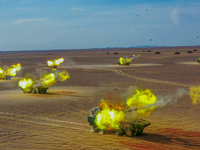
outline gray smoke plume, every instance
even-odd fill
[[[76,63],[72,58],[64,58],[64,64],[70,66],[68,65],[72,66],[77,64]]]
[[[184,94],[188,94],[188,91],[185,89],[182,88],[180,89],[174,94],[169,94],[161,95],[157,96],[157,101],[155,103],[151,104],[145,106],[140,108],[135,108],[137,107],[133,106],[130,108],[128,108],[128,111],[125,111],[126,121],[131,121],[135,119],[136,117],[137,119],[137,109],[146,109],[151,107],[154,106],[155,108],[162,107],[168,104],[176,104],[178,99],[182,97]],[[130,86],[127,90],[127,92],[123,94],[122,93],[122,97],[126,98],[126,99],[130,97],[135,94],[135,90],[138,89],[136,86]]]
[[[132,60],[138,58],[140,56],[134,56],[130,59]]]
[[[124,103],[126,103],[127,98],[133,97],[131,96],[134,95],[136,92],[137,91],[135,90],[139,88],[135,86],[129,86],[126,91],[127,92],[122,93],[121,96],[123,100]]]
[[[162,107],[166,105],[171,103],[172,104],[176,103],[178,99],[184,95],[184,94],[188,94],[188,91],[184,89],[183,90],[182,88],[178,90],[176,94],[174,94],[160,95],[157,97],[157,101],[155,103],[147,105],[141,108],[137,108],[140,109],[144,109],[149,108],[153,106],[157,108],[158,107]]]

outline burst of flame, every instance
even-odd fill
[[[18,81],[19,88],[20,86],[22,90],[23,89],[30,90],[32,88],[33,84],[33,80],[29,78],[21,78],[19,82]]]
[[[54,73],[50,73],[46,75],[42,78],[42,81],[45,86],[49,86],[53,85],[56,81],[55,74]]]
[[[197,87],[193,86],[195,87],[191,87],[190,86],[189,91],[190,89],[189,94],[192,100],[192,104],[200,104],[200,86],[195,86]]]
[[[150,89],[145,89],[147,90],[136,90],[136,94],[135,94],[131,97],[127,99],[127,105],[130,107],[134,106],[138,108],[144,107],[144,106],[155,103],[157,99],[157,97],[152,93]],[[137,114],[140,115],[145,115],[149,116],[150,112],[156,108],[153,106],[150,107],[145,109],[141,109],[137,110]]]
[[[0,68],[0,79],[4,78],[3,77],[4,70]]]
[[[124,105],[122,104],[118,104],[114,105],[104,100],[101,100],[100,107],[102,109],[97,115],[95,120],[95,124],[101,129],[103,130],[106,129],[108,130],[119,129],[120,122],[125,120],[125,114],[123,110],[125,109]]]
[[[58,74],[58,80],[63,82],[69,78],[70,78],[70,76],[68,72],[64,71],[59,73]]]
[[[126,58],[120,57],[119,59],[119,63],[122,65],[124,65],[126,62],[131,63],[131,58]]]
[[[58,59],[52,60],[48,60],[47,62],[47,66],[52,67],[56,67],[60,65],[60,64],[64,62],[64,58],[60,58]]]
[[[3,74],[4,71],[2,71],[4,70],[0,68],[0,75]]]
[[[15,76],[17,71],[20,71],[21,69],[21,64],[19,63],[16,65],[12,65],[13,68],[9,68],[7,71],[8,75],[11,76]]]

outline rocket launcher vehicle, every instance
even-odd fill
[[[52,73],[50,73],[45,75],[39,80],[34,81],[33,79],[29,78],[21,78],[21,79],[18,83],[18,84],[20,88],[23,92],[24,93],[36,93],[43,94],[47,93],[47,89],[51,86],[57,82],[55,81],[60,81],[64,82],[66,80],[70,77],[69,73],[65,71],[61,72],[59,72],[54,69],[53,68]]]
[[[110,130],[111,129],[100,129],[96,124],[96,120],[98,116],[98,112],[99,114],[102,110],[101,108],[97,107],[98,108],[93,108],[91,111],[90,116],[88,116],[88,121],[90,126],[91,125],[93,128],[94,132],[98,132],[103,131],[103,133],[117,133],[117,135],[121,136],[125,134],[128,137],[137,136],[141,134],[143,132],[144,128],[150,125],[150,122],[147,121],[141,118],[139,119],[135,119],[131,121],[121,121],[119,124],[118,128]],[[133,109],[124,111],[125,112],[137,111],[137,108]]]
[[[132,60],[137,58],[141,56],[138,54],[137,56],[133,55],[133,57],[129,58],[120,57],[118,63],[120,65],[129,65],[132,61]]]
[[[7,67],[9,68],[5,67],[1,68],[0,66],[0,79],[3,80],[11,80],[11,76],[12,77],[16,76],[16,72],[21,70],[21,64],[19,63],[15,65],[11,65],[11,67]]]

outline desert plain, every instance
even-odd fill
[[[0,80],[0,149],[17,149],[21,150],[30,149],[75,149],[88,150],[101,149],[112,150],[133,149],[137,150],[146,149],[158,149],[162,150],[169,149],[200,149],[200,105],[192,103],[189,93],[189,88],[193,86],[200,86],[200,63],[196,62],[200,55],[200,47],[169,47],[159,48],[135,48],[101,49],[74,50],[29,51],[7,52],[0,52],[0,66],[21,63],[23,69],[17,75],[10,80]],[[137,87],[141,89],[150,89],[156,96],[163,95],[175,95],[179,89],[186,91],[188,92],[177,99],[171,101],[162,107],[158,107],[148,116],[140,117],[148,121],[152,124],[145,128],[142,135],[133,137],[119,136],[115,134],[108,134],[94,133],[87,120],[91,109],[99,105],[101,99],[105,99],[109,100],[113,103],[126,99],[130,94],[130,87]],[[57,82],[48,89],[47,94],[37,94],[23,93],[19,88],[18,81],[28,73],[33,74],[37,74],[44,70],[50,71],[46,66],[46,61],[50,59],[54,59],[64,57],[65,62],[58,67],[57,70],[67,70],[71,77],[64,82]],[[129,66],[120,66],[117,64],[119,57],[130,56],[140,54],[140,58],[133,60]],[[187,53],[190,49],[194,53]],[[156,50],[162,54],[155,54]],[[178,51],[182,54],[173,54]],[[197,52],[192,50],[197,48]],[[146,51],[151,49],[151,53]]]

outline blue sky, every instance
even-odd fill
[[[78,49],[100,47],[125,47],[143,45],[174,46],[196,45],[200,45],[200,0],[195,0],[191,1],[187,0],[167,0],[163,1],[157,0],[142,0],[138,1],[130,0],[117,0],[113,1],[109,0],[0,0],[0,51],[19,50],[37,50],[60,49]]]

